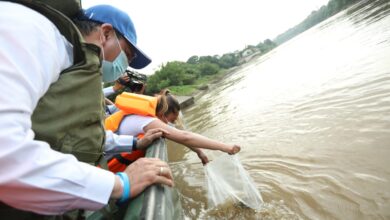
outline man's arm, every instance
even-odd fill
[[[53,24],[43,16],[21,5],[7,2],[0,2],[0,20],[8,22],[0,22],[0,80],[1,84],[0,91],[0,144],[0,200],[19,209],[27,210],[45,214],[58,214],[74,208],[98,209],[107,203],[113,190],[115,178],[114,174],[78,161],[71,155],[62,154],[51,149],[47,143],[34,140],[34,133],[31,129],[31,115],[39,100],[48,89],[51,83],[57,80],[61,71],[71,65],[72,59],[67,52],[69,45]]]
[[[106,130],[105,154],[106,158],[109,158],[116,154],[122,153],[125,152],[130,152],[133,150],[134,137],[130,135],[118,135],[109,130]],[[165,129],[156,128],[158,129],[151,129],[147,131],[142,139],[135,139],[136,143],[136,148],[139,149],[144,149],[150,145],[154,140],[165,135],[169,133],[164,130]]]
[[[131,152],[132,150],[134,137],[130,135],[118,135],[109,130],[106,130],[106,138],[104,150],[106,159],[107,158],[109,158],[116,154],[119,154],[125,152]]]

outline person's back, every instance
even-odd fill
[[[136,136],[145,132],[144,128],[150,123],[155,120],[159,120],[157,118],[149,116],[131,114],[126,116],[125,117],[122,122],[117,132],[119,134],[131,135]]]

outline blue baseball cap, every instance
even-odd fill
[[[121,10],[110,5],[99,5],[88,8],[84,11],[87,19],[101,23],[108,23],[112,25],[133,47],[135,51],[136,57],[129,64],[129,66],[136,69],[140,69],[145,67],[151,63],[151,59],[143,52],[136,46],[137,42],[137,37],[135,28],[133,23],[131,19],[127,13]]]

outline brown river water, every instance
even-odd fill
[[[196,98],[194,105],[183,111],[183,119],[187,129],[224,142],[241,144],[242,150],[238,155],[243,165],[252,178],[264,201],[259,212],[229,202],[216,209],[208,209],[204,169],[196,155],[184,147],[169,143],[169,158],[185,219],[390,219],[390,1],[363,1],[336,15],[280,46],[271,52],[240,67],[210,88],[207,92]],[[217,157],[219,152],[205,151],[210,159]]]

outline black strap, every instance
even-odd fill
[[[130,165],[133,161],[127,159],[123,157],[119,154],[117,154],[112,157],[116,159],[121,163],[126,165]]]

